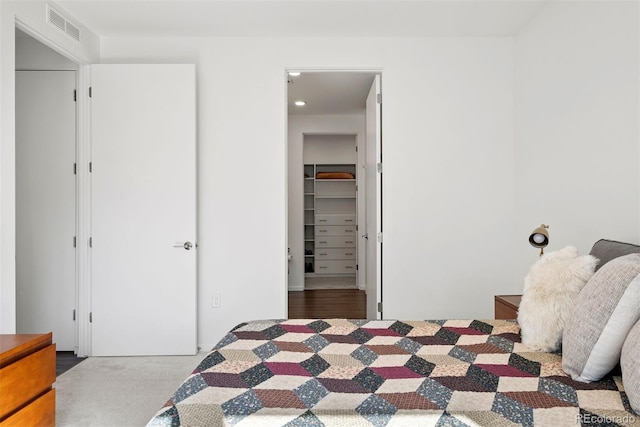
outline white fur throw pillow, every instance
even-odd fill
[[[548,352],[558,350],[562,341],[563,330],[566,322],[572,314],[576,297],[585,284],[593,274],[598,260],[590,255],[579,256],[577,249],[571,245],[560,250],[544,254],[531,268],[525,279],[522,300],[519,307],[517,319],[521,329],[522,343],[531,348]]]

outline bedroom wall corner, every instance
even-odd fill
[[[638,2],[618,1],[605,2],[577,1],[573,2],[550,2],[515,38],[515,131],[516,232],[515,236],[516,266],[521,284],[529,268],[537,259],[537,251],[527,243],[529,232],[542,223],[550,224],[550,251],[574,244],[584,255],[598,239],[603,238],[639,243],[640,218],[639,81],[639,19]]]

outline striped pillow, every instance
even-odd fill
[[[577,297],[573,313],[564,330],[562,343],[563,351],[562,367],[575,381],[589,382],[599,380],[615,367],[620,360],[623,343],[629,332],[640,317],[640,254],[630,254],[610,261],[594,274]]]
[[[640,415],[640,360],[637,355],[640,355],[640,321],[635,324],[625,341],[622,349],[621,362],[623,385],[631,406],[636,413]]]

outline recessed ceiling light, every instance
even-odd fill
[[[298,106],[305,106],[306,104],[306,102],[301,100],[297,101],[295,101],[295,105]]]
[[[294,77],[302,75],[301,74],[301,72],[295,72],[292,71],[288,72],[289,77],[290,76],[294,76]]]

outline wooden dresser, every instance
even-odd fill
[[[26,334],[0,335],[0,427],[17,426],[55,426],[55,390],[52,386],[56,379],[56,353],[55,344],[52,344],[52,333],[45,334]]]
[[[495,295],[494,301],[495,319],[516,319],[519,306],[521,301],[522,295]]]

